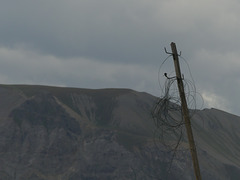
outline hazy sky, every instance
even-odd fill
[[[236,0],[114,0],[45,0],[38,1],[27,0],[0,0],[0,84],[36,84],[77,87],[82,88],[129,88],[150,93],[157,96],[161,96],[158,80],[158,68],[167,56],[164,51],[164,46],[170,51],[170,42],[175,42],[179,51],[182,51],[182,56],[188,61],[197,90],[204,99],[204,107],[213,107],[240,115],[240,57],[240,1]],[[173,70],[173,60],[169,57],[166,72]],[[184,67],[181,73],[185,74]]]

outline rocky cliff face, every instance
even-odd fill
[[[0,90],[0,180],[66,180],[117,179],[194,179],[190,155],[187,149],[178,152],[169,170],[169,165],[171,161],[172,153],[164,150],[163,145],[155,140],[154,131],[155,127],[150,113],[157,99],[149,94],[123,89],[109,89],[95,90],[49,87],[45,86],[1,85]],[[203,179],[238,179],[240,175],[240,150],[239,135],[240,117],[213,109],[197,112],[192,121],[196,140]],[[187,146],[183,141],[182,147]]]

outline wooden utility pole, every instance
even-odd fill
[[[177,50],[176,45],[173,41],[171,44],[172,54],[173,57],[176,74],[177,81],[179,93],[181,99],[181,103],[182,111],[185,122],[189,144],[189,146],[191,153],[194,169],[195,175],[197,180],[201,180],[201,176],[200,171],[197,154],[196,148],[192,131],[190,119],[189,115],[189,111],[187,105],[184,89],[181,73],[178,56],[179,56]]]

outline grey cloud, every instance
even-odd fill
[[[156,79],[152,78],[156,73],[156,69],[150,66],[146,66],[135,64],[115,63],[117,62],[107,63],[99,62],[91,59],[81,58],[62,59],[48,55],[44,55],[30,51],[27,51],[23,49],[14,49],[0,48],[0,79],[1,83],[14,84],[39,84],[63,86],[86,88],[130,88],[141,91],[147,91],[153,93],[157,93],[151,88],[157,85]]]
[[[239,14],[240,3],[234,0],[222,1],[216,5],[216,0],[191,1],[151,0],[69,0],[44,0],[38,1],[26,0],[18,1],[1,1],[0,12],[0,59],[0,80],[5,83],[32,83],[96,88],[111,87],[126,87],[149,92],[159,96],[158,77],[158,67],[167,56],[162,48],[166,47],[170,51],[170,41],[176,42],[178,49],[187,60],[190,66],[198,91],[204,94],[207,100],[208,96],[226,101],[227,108],[232,112],[240,114],[238,100],[238,89],[240,89],[239,74],[239,65],[238,61],[240,45],[240,38],[239,34],[240,28]],[[171,59],[162,71],[169,73],[174,72]],[[182,62],[183,73],[188,77],[187,69]],[[216,102],[213,98],[212,102]]]
[[[154,29],[154,24],[152,20],[151,4],[145,2],[147,1],[92,1],[41,1],[35,3],[28,1],[17,1],[14,3],[7,3],[1,6],[0,16],[5,18],[1,19],[2,28],[1,33],[2,44],[11,46],[15,44],[23,43],[45,53],[51,54],[62,57],[76,57],[80,56],[105,60],[126,61],[143,61],[153,57],[157,58],[156,54],[159,49],[159,38]],[[150,34],[145,32],[152,32]]]

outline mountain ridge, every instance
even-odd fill
[[[118,89],[112,88],[93,90],[95,89],[87,89],[32,85],[0,85],[0,160],[3,166],[0,171],[0,179],[36,179],[40,180],[53,179],[67,179],[71,180],[80,179],[177,179],[194,179],[193,171],[187,142],[185,136],[181,146],[182,150],[175,157],[169,175],[168,170],[172,155],[170,151],[164,151],[164,147],[154,135],[156,127],[152,118],[151,112],[158,98],[149,94],[128,89]],[[192,119],[192,124],[198,152],[201,171],[204,179],[236,179],[240,176],[238,172],[240,168],[240,146],[239,139],[240,117],[215,109],[197,110]],[[176,117],[181,118],[178,113],[174,112]]]

